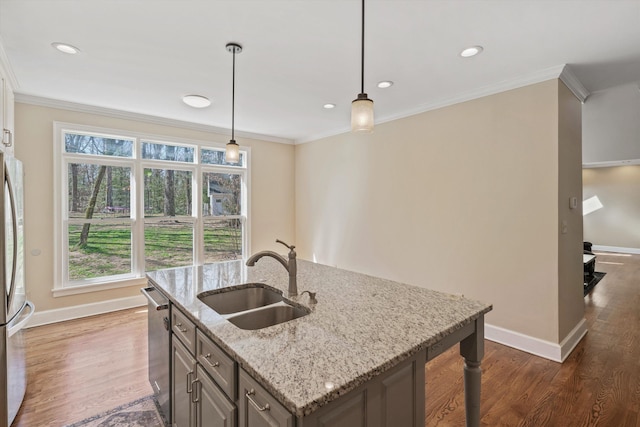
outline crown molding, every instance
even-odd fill
[[[575,95],[576,93],[574,88],[581,88],[587,94],[581,100],[580,96],[576,95],[581,101],[587,97],[588,93],[573,74],[568,70],[566,64],[562,64],[522,75],[511,79],[505,80],[469,91],[460,93],[451,97],[439,99],[393,115],[383,117],[376,121],[376,125],[408,117],[460,103],[484,97],[546,81],[561,78],[562,74],[565,73],[565,77],[570,83],[564,82]],[[295,144],[300,144],[315,141],[320,139],[345,133],[350,130],[346,128],[342,128],[338,130],[321,134],[317,134],[304,138],[295,140]]]
[[[17,79],[14,73],[5,50],[4,47],[4,43],[0,35],[0,72],[7,80],[13,91],[14,91],[19,87]]]
[[[451,97],[439,99],[399,113],[377,119],[377,124],[388,122],[412,116],[433,110],[519,88],[549,80],[559,78],[582,103],[590,94],[577,78],[568,65],[562,64],[496,83],[458,94]],[[16,92],[15,97],[16,102],[34,105],[100,115],[110,117],[163,125],[192,130],[229,135],[230,129],[149,115],[47,98]],[[349,132],[348,126],[330,131],[311,135],[306,137],[293,140],[274,136],[240,131],[236,131],[236,135],[245,138],[255,139],[286,144],[301,144]],[[9,80],[14,88],[19,87],[11,70],[4,65],[8,62],[0,41],[0,65],[6,69]]]
[[[299,145],[319,140],[330,137],[347,133],[351,131],[351,127],[340,127],[342,128],[332,130],[327,132],[313,134],[305,137],[296,139],[295,141],[295,145]],[[376,121],[376,124],[382,123],[380,121]]]
[[[621,166],[625,166],[640,165],[640,159],[631,159],[627,160],[617,160],[611,161],[591,162],[582,164],[583,169],[594,168],[617,167]]]
[[[559,76],[561,81],[567,86],[580,102],[584,103],[590,94],[590,93],[579,80],[575,75],[571,69],[570,65],[565,65],[562,71]]]
[[[107,108],[36,96],[17,92],[15,95],[15,102],[83,113],[94,114],[109,117],[128,120],[174,127],[184,129],[227,135],[231,134],[229,129],[203,124],[196,123],[150,115]],[[240,137],[292,145],[294,141],[290,139],[255,133],[239,131],[235,130],[235,135]]]

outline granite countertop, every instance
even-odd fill
[[[460,297],[305,261],[298,260],[298,292],[308,291],[317,292],[317,304],[310,304],[308,294],[288,299],[312,309],[309,315],[281,324],[258,330],[241,330],[196,298],[200,292],[249,283],[262,283],[281,290],[287,299],[288,272],[275,259],[264,257],[253,267],[246,267],[242,261],[221,262],[197,267],[174,268],[147,273],[148,279],[165,294],[207,334],[289,410],[297,416],[308,415],[324,404],[351,390],[436,342],[444,336],[464,326],[492,309],[491,305]]]

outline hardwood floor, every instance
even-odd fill
[[[486,340],[486,354],[482,364],[483,373],[482,386],[481,423],[485,426],[569,427],[573,426],[640,427],[640,255],[630,255],[598,253],[595,270],[608,273],[585,299],[585,315],[589,332],[563,364],[549,361]],[[464,426],[464,400],[462,378],[462,363],[457,348],[453,348],[426,366],[427,383],[427,426]]]
[[[608,273],[585,300],[585,313],[589,331],[563,365],[487,341],[483,363],[482,426],[569,427],[573,426],[640,427],[640,255],[620,255],[599,253],[595,270]],[[150,394],[151,390],[147,378],[146,308],[140,308],[30,329],[26,333],[28,349],[28,389],[26,398],[14,427],[63,426]],[[426,368],[427,411],[425,426],[464,426],[464,408],[461,359],[455,347],[428,364]]]
[[[13,427],[59,427],[76,422],[144,396],[153,394],[147,379],[147,319],[146,306],[107,314],[28,329],[25,334],[27,349],[27,394]]]

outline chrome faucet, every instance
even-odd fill
[[[245,264],[248,266],[254,266],[257,261],[263,257],[266,256],[272,257],[281,263],[289,273],[289,279],[288,296],[290,297],[298,295],[297,286],[297,268],[295,246],[293,245],[289,245],[277,238],[276,242],[284,245],[290,250],[288,256],[288,261],[281,255],[273,251],[260,251],[249,257]]]

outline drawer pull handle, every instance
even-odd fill
[[[192,379],[193,371],[189,371],[186,376],[186,391],[189,395],[190,394],[193,392],[192,386],[194,381]]]
[[[11,147],[13,144],[13,135],[11,130],[4,128],[3,131],[2,144],[6,146],[7,147]],[[5,142],[4,134],[8,135],[8,138]]]
[[[201,383],[199,379],[197,378],[191,382],[191,386],[193,393],[191,397],[191,402],[194,403],[198,403],[200,399],[199,396],[200,392],[199,391],[199,387],[201,387]],[[195,400],[194,398],[195,395]]]
[[[188,329],[186,328],[183,329],[182,327],[182,323],[176,323],[176,325],[175,325],[178,329],[180,332],[184,333],[188,331]]]
[[[217,362],[211,363],[210,359],[212,354],[208,353],[204,356],[206,361],[210,367],[215,368],[220,366],[220,363],[216,361]]]
[[[251,397],[256,394],[254,389],[250,389],[245,395],[249,401],[255,408],[257,410],[260,412],[266,411],[270,410],[270,406],[268,403],[263,406],[265,407],[260,407],[256,401]]]

